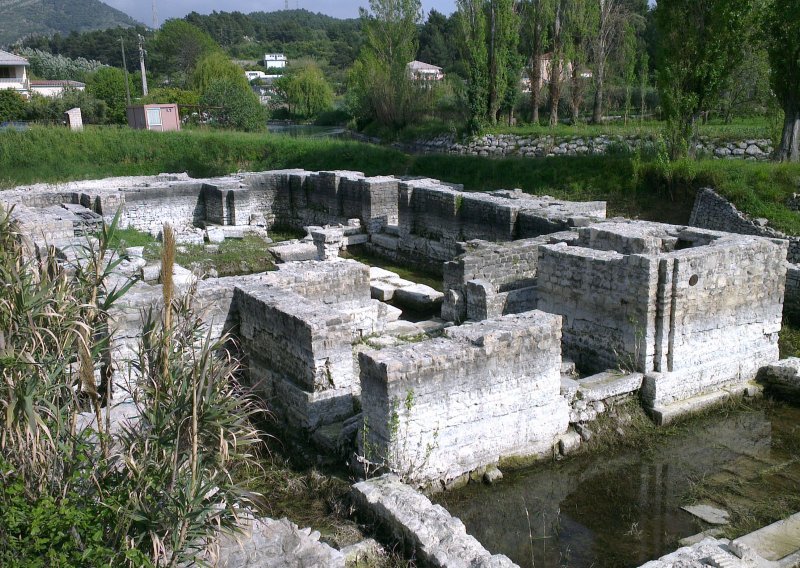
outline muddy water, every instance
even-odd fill
[[[505,479],[493,486],[477,485],[433,497],[463,521],[470,532],[492,553],[504,553],[522,567],[634,567],[678,548],[678,540],[708,528],[679,507],[694,502],[698,495],[724,506],[736,505],[735,514],[747,515],[748,493],[763,506],[768,492],[800,491],[800,407],[766,407],[762,409],[719,414],[684,425],[672,435],[660,437],[646,447],[602,455],[589,455],[506,474]]]

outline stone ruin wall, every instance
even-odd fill
[[[564,233],[506,243],[471,242],[466,245],[467,252],[445,265],[445,297],[442,315],[455,319],[479,320],[534,309],[563,315],[563,355],[584,371],[599,372],[609,369],[624,369],[646,373],[644,397],[648,406],[657,407],[699,396],[754,379],[758,367],[778,359],[777,338],[781,326],[785,245],[765,239],[653,223],[610,221]]]
[[[754,220],[737,210],[735,206],[711,189],[707,188],[699,191],[694,204],[690,219],[689,224],[700,228],[788,240],[787,258],[789,265],[787,269],[785,292],[785,307],[794,312],[800,310],[800,237],[791,237],[767,226],[764,220],[758,219]],[[796,198],[791,198],[787,204],[790,208],[795,207]]]
[[[393,471],[403,472],[422,480],[451,480],[476,469],[509,457],[549,454],[559,435],[566,431],[569,420],[567,402],[560,394],[561,347],[560,317],[532,311],[446,329],[444,337],[417,344],[360,353],[362,407],[364,411],[366,457],[379,463],[385,460]]]

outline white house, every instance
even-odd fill
[[[80,91],[85,91],[85,84],[80,82],[68,80],[32,80],[29,82],[31,94],[36,93],[46,97],[54,98],[62,95],[66,89],[72,89]]]
[[[267,78],[267,74],[262,71],[245,71],[245,74],[248,80],[250,81],[258,79],[265,79]]]
[[[265,54],[264,59],[264,66],[268,69],[273,68],[277,68],[282,69],[286,67],[288,62],[287,57],[283,54]]]
[[[29,96],[29,83],[27,70],[29,66],[28,60],[7,52],[0,50],[0,89],[12,89],[27,97]]]
[[[413,61],[407,64],[407,71],[411,79],[417,81],[440,81],[444,79],[444,74],[442,68],[437,66],[418,61]]]

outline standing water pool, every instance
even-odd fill
[[[432,498],[464,522],[468,531],[492,552],[505,554],[521,567],[634,567],[679,548],[680,539],[711,528],[680,508],[699,501],[727,509],[735,526],[726,529],[745,533],[800,509],[800,408],[762,403],[758,408],[716,412],[656,434],[636,448],[592,452],[574,458],[507,473],[502,481],[491,486],[471,484],[462,489],[437,495]]]

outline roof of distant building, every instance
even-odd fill
[[[437,66],[415,60],[407,64],[410,69],[416,71],[438,71],[438,72],[442,71],[442,68]]]
[[[85,84],[81,82],[69,80],[34,80],[30,81],[30,87],[85,87]]]
[[[0,50],[0,65],[28,66],[29,64],[28,60],[24,58],[2,50]]]

